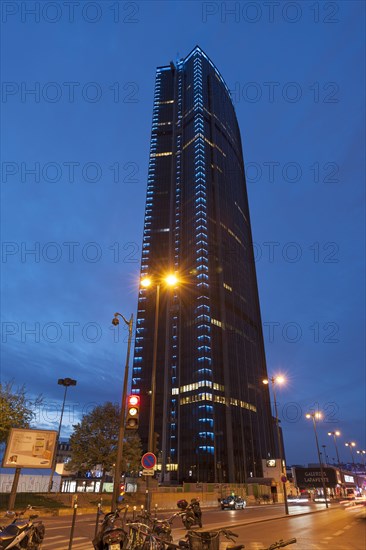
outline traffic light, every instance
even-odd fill
[[[138,428],[139,420],[139,415],[140,397],[137,395],[133,394],[128,396],[127,402],[127,406],[126,429],[136,430]]]
[[[118,501],[120,502],[124,499],[125,489],[125,485],[124,483],[120,483],[119,488],[119,492]]]

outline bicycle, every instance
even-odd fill
[[[220,535],[223,535],[232,542],[236,542],[235,539],[239,536],[235,533],[226,529],[222,529],[218,531],[206,532],[201,533],[193,530],[189,531],[186,535],[186,541],[179,541],[179,546],[182,548],[192,550],[219,550],[220,546]],[[297,538],[293,538],[286,541],[282,539],[273,543],[267,548],[261,550],[276,550],[297,542]],[[241,550],[246,547],[242,544],[233,545],[226,546],[226,550]]]
[[[126,550],[145,550],[147,545],[146,544],[147,539],[151,534],[151,528],[146,524],[141,522],[131,521],[126,523],[127,537],[125,543]]]
[[[168,542],[173,542],[172,529],[172,525],[174,518],[181,514],[179,513],[181,512],[175,513],[170,517],[165,519],[158,519],[156,515],[153,518],[152,514],[146,511],[144,511],[137,516],[136,520],[138,520],[137,522],[143,523],[148,526],[152,533],[158,537]]]
[[[199,532],[190,529],[185,536],[186,540],[179,541],[179,547],[191,550],[219,550],[220,546],[220,535],[224,535],[229,541],[236,542],[234,537],[238,537],[238,535],[227,529],[221,529],[217,531]],[[240,545],[228,546],[226,550],[242,550],[245,546],[241,544]]]

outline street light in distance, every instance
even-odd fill
[[[332,436],[334,440],[335,449],[336,449],[337,460],[338,466],[340,465],[340,461],[337,444],[335,439],[341,435],[340,431],[337,430],[335,431],[328,432],[328,436]]]
[[[320,469],[322,481],[322,484],[324,496],[326,508],[328,508],[328,505],[326,489],[325,485],[324,476],[323,465],[321,460],[317,432],[316,425],[316,421],[322,419],[322,414],[319,412],[314,412],[312,413],[308,413],[305,415],[307,419],[312,419],[315,437],[317,450]]]
[[[357,450],[356,453],[362,456],[363,465],[365,466],[365,460],[366,450]]]
[[[355,446],[356,448],[356,443],[352,441],[345,443],[345,446],[349,447],[352,459],[353,467],[355,468],[354,456],[353,449]]]
[[[63,400],[60,419],[55,449],[53,458],[49,483],[48,491],[51,492],[53,484],[53,479],[56,467],[56,463],[58,447],[60,436],[65,404],[67,391],[68,387],[72,386],[76,386],[77,382],[76,380],[69,378],[62,379],[58,379],[58,385],[61,385],[65,387]]]
[[[263,380],[263,384],[267,385],[271,382],[273,394],[275,410],[275,414],[277,434],[278,446],[278,450],[280,461],[280,465],[282,476],[286,476],[286,469],[285,472],[283,466],[282,445],[280,431],[278,413],[276,394],[275,385],[278,384],[283,385],[286,381],[284,376],[280,374],[280,375],[273,376]],[[281,479],[283,488],[284,499],[285,511],[286,515],[289,515],[286,486],[286,482]]]

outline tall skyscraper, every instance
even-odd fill
[[[165,481],[243,482],[249,477],[262,476],[262,459],[274,456],[275,447],[268,389],[262,382],[267,374],[240,133],[229,90],[217,68],[198,46],[186,58],[157,69],[156,76],[141,268],[141,276],[150,275],[153,285],[139,291],[132,383],[132,391],[141,396],[140,433],[146,451],[148,442],[154,339],[154,330],[157,329],[154,437]],[[180,279],[172,290],[165,286],[163,277],[173,271]],[[158,304],[157,325],[155,318]]]

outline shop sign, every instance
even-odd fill
[[[294,468],[294,472],[296,481],[296,485],[301,488],[304,487],[322,487],[323,483],[321,469],[319,468]],[[338,481],[337,480],[336,471],[331,468],[323,468],[323,476],[324,484],[329,487],[335,487]]]

